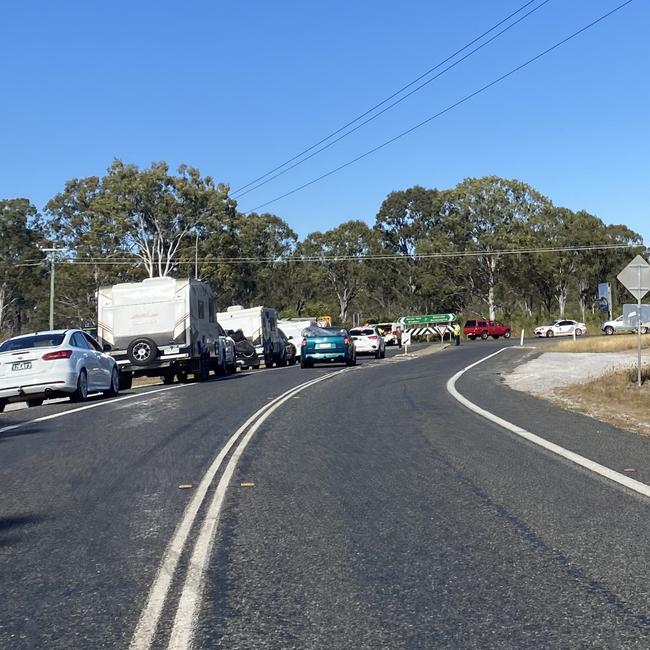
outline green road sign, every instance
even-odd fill
[[[399,322],[405,325],[420,325],[440,323],[448,323],[456,320],[455,314],[451,314],[436,314],[426,315],[408,316],[400,318]]]

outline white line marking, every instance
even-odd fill
[[[164,554],[155,579],[150,590],[148,600],[142,612],[130,645],[131,650],[146,650],[151,646],[178,562],[185,546],[190,532],[209,488],[225,457],[244,431],[260,417],[270,410],[275,410],[276,405],[311,385],[339,373],[332,373],[308,381],[290,389],[256,411],[237,429],[213,461],[201,480],[176,529]]]
[[[185,387],[198,385],[200,384],[180,384],[155,390],[132,394],[120,397],[109,399],[104,399],[80,407],[59,412],[23,422],[10,425],[0,428],[0,434],[4,432],[23,427],[31,424],[55,419],[102,406],[112,405],[119,402],[127,400]]]
[[[459,371],[448,380],[446,386],[449,393],[459,402],[475,413],[519,436],[586,469],[647,497],[650,497],[650,486],[613,470],[534,434],[478,406],[459,393],[455,386],[457,381],[464,373],[509,348],[503,348],[485,357]]]
[[[196,623],[199,614],[206,574],[221,512],[229,483],[240,458],[246,447],[258,429],[274,411],[296,394],[315,384],[347,371],[347,368],[321,377],[298,387],[289,394],[284,395],[273,403],[257,420],[242,439],[230,459],[219,482],[202,524],[193,550],[170,637],[168,650],[185,650],[191,647]]]

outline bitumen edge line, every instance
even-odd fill
[[[476,405],[461,394],[456,388],[456,383],[466,372],[492,358],[504,351],[512,348],[503,348],[467,366],[456,373],[447,381],[446,386],[448,392],[460,403],[471,411],[492,422],[518,436],[584,468],[646,497],[650,497],[650,486],[624,475],[541,437],[498,416]]]

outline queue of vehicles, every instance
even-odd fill
[[[12,337],[0,344],[0,413],[9,402],[26,402],[28,406],[40,406],[46,398],[68,397],[73,401],[83,401],[91,393],[102,392],[110,397],[132,387],[135,377],[160,377],[164,383],[185,382],[191,374],[199,381],[206,381],[211,374],[226,375],[240,369],[293,365],[300,359],[302,368],[320,361],[339,361],[354,365],[357,353],[367,353],[379,358],[384,358],[386,341],[381,327],[373,325],[350,332],[341,328],[322,327],[315,339],[310,335],[320,327],[316,319],[290,319],[280,322],[274,309],[262,306],[245,309],[237,304],[218,314],[210,285],[199,280],[158,277],[135,283],[124,283],[100,288],[97,294],[98,314],[96,339],[80,329],[53,330]]]

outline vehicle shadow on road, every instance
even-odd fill
[[[15,427],[0,433],[0,442],[6,441],[8,439],[21,436],[38,434],[42,432],[41,428],[34,426],[25,426],[19,423],[15,423]],[[12,423],[7,423],[7,427],[12,427]]]
[[[24,527],[41,523],[45,518],[39,515],[16,515],[9,517],[0,517],[0,548],[13,545],[25,539],[25,534]]]

